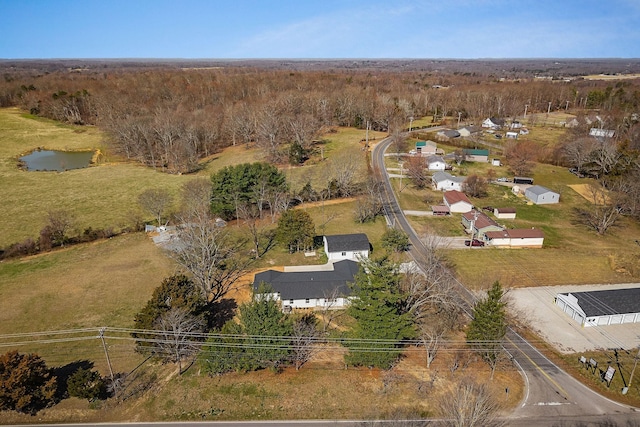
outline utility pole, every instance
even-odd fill
[[[478,211],[474,210],[474,216],[472,221],[471,222],[471,237],[469,247],[469,249],[472,249],[473,245],[474,238],[475,232],[474,233],[475,224],[477,219],[478,213]]]
[[[461,112],[458,112],[458,119],[457,128],[460,128],[460,122],[461,116]]]
[[[551,114],[550,113],[550,109],[551,105],[552,102],[548,102],[548,108],[547,115]]]
[[[623,388],[622,393],[623,395],[627,394],[629,388],[631,387],[632,381],[636,367],[638,362],[638,358],[640,357],[640,348],[639,346],[638,352],[634,359],[634,366],[631,372],[628,386]]]
[[[117,400],[117,386],[116,386],[112,367],[109,356],[107,347],[105,342],[104,335],[105,328],[103,327],[99,329],[99,337],[101,340],[102,344],[105,354],[110,374],[110,377],[114,392],[114,396]]]
[[[569,102],[568,100],[566,101],[565,112],[568,110],[568,106]]]
[[[409,131],[410,133],[412,129],[412,123],[414,119],[414,117],[412,116],[410,117],[409,118],[410,122]]]
[[[525,104],[524,117],[522,118],[526,119],[527,113],[527,109],[529,105],[530,104]]]

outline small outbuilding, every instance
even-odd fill
[[[525,190],[525,197],[535,204],[554,204],[559,203],[559,194],[545,187],[538,185],[530,187]]]
[[[515,219],[516,217],[516,209],[512,207],[503,207],[499,208],[494,208],[494,216],[499,219]]]
[[[461,222],[466,232],[479,240],[483,240],[486,233],[490,231],[503,231],[502,227],[498,225],[495,221],[483,213],[475,210],[473,210],[462,214]]]
[[[640,288],[623,289],[565,293],[557,294],[555,301],[558,306],[572,319],[585,327],[635,323],[640,323]]]
[[[415,144],[415,149],[418,154],[429,156],[427,155],[435,155],[437,152],[437,146],[436,142],[429,140],[425,141],[417,141]]]

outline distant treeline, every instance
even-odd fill
[[[421,69],[414,64],[406,70],[399,66],[403,61],[372,61],[349,62],[336,61],[340,66],[325,68],[298,61],[255,62],[253,66],[235,63],[181,69],[181,63],[168,61],[162,64],[150,62],[131,63],[103,61],[100,67],[79,63],[63,68],[64,62],[29,62],[13,67],[6,61],[2,62],[4,79],[0,80],[0,106],[17,106],[35,115],[78,125],[96,125],[107,131],[112,148],[128,158],[170,173],[183,173],[197,170],[200,160],[228,146],[238,144],[255,144],[262,152],[266,161],[277,163],[305,161],[305,153],[320,135],[337,126],[350,126],[391,132],[406,127],[410,119],[432,115],[437,118],[452,116],[478,124],[487,117],[515,118],[522,115],[526,104],[530,113],[579,108],[583,111],[597,109],[613,124],[622,122],[624,115],[637,110],[640,103],[640,91],[635,80],[612,82],[578,80],[537,80],[525,73],[527,62],[509,61],[513,71],[498,73],[447,71],[452,62],[432,60]],[[607,63],[593,60],[592,64],[606,68]],[[485,64],[471,61],[468,66]]]

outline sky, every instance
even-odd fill
[[[292,59],[411,58],[640,58],[640,0],[274,0],[0,0],[0,59],[97,58],[164,58],[209,59],[288,58]]]

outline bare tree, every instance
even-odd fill
[[[331,158],[330,179],[335,180],[338,188],[342,196],[347,197],[351,196],[355,190],[356,186],[356,178],[361,170],[361,166],[360,159],[355,156],[344,156],[337,158]]]
[[[400,153],[405,150],[405,143],[406,139],[400,129],[395,129],[391,135],[391,147],[396,154],[396,157],[399,161],[400,157]]]
[[[335,288],[330,291],[325,291],[323,296],[325,302],[322,308],[322,333],[327,333],[329,327],[332,321],[340,315],[345,311],[336,309],[337,303],[340,296],[339,289]]]
[[[293,351],[292,356],[293,356],[295,368],[297,370],[312,357],[316,349],[318,335],[318,331],[316,327],[317,323],[317,319],[313,313],[308,313],[293,322],[293,328],[292,343]]]
[[[138,201],[142,208],[155,216],[158,226],[162,225],[162,219],[164,214],[171,205],[173,201],[173,198],[170,192],[166,189],[162,188],[156,189],[148,189],[142,192],[138,197]]]
[[[48,228],[53,245],[57,244],[63,246],[67,239],[68,232],[75,226],[76,221],[75,217],[71,212],[64,210],[50,210],[47,214],[47,223],[46,227]]]
[[[183,216],[206,215],[210,212],[211,208],[212,185],[210,180],[205,178],[198,178],[185,182],[181,189],[181,199]]]
[[[579,173],[582,173],[583,166],[587,163],[594,149],[596,148],[597,140],[591,137],[583,137],[581,138],[577,138],[570,141],[563,145],[561,151],[564,157],[569,163],[572,166],[576,168]]]
[[[504,151],[505,158],[511,169],[516,175],[525,176],[531,173],[533,167],[533,163],[537,158],[538,148],[533,144],[522,141],[510,142],[505,146]]]
[[[176,241],[172,248],[172,256],[180,266],[190,273],[194,281],[201,291],[203,297],[212,303],[219,301],[230,291],[235,283],[245,272],[251,261],[248,257],[244,256],[241,252],[245,242],[233,238],[227,229],[218,225],[207,216],[191,216],[181,218],[181,223],[177,228]]]
[[[621,215],[624,204],[624,193],[619,192],[615,185],[611,189],[607,189],[603,183],[592,183],[588,184],[588,198],[591,204],[588,208],[575,208],[575,210],[578,220],[596,231],[599,235],[603,235],[611,227],[617,222]]]
[[[198,348],[197,342],[199,333],[203,330],[203,325],[200,319],[194,316],[185,308],[173,308],[160,316],[155,323],[155,327],[159,332],[158,352],[167,361],[178,363],[179,373],[182,373],[182,363],[183,359],[193,356],[197,352]]]
[[[462,187],[464,192],[472,197],[481,198],[487,196],[487,192],[488,184],[487,180],[483,177],[474,174],[467,177],[463,183]]]
[[[415,156],[417,157],[410,157],[405,163],[405,169],[413,184],[416,188],[421,189],[425,188],[429,183],[429,178],[426,171],[424,159],[421,157]]]
[[[439,403],[441,414],[445,419],[441,423],[446,426],[463,427],[495,427],[504,425],[504,422],[498,419],[500,408],[496,398],[492,395],[486,384],[482,383],[478,383],[470,379],[465,379],[459,386],[454,388],[451,392],[444,396]]]

